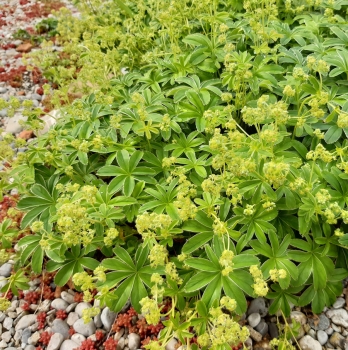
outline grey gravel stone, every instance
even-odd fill
[[[81,345],[84,340],[86,340],[86,337],[81,334],[75,333],[75,334],[71,336],[71,340],[72,340],[78,344],[79,344],[79,346]]]
[[[74,303],[74,296],[69,293],[65,291],[62,292],[60,297],[65,301],[70,304]]]
[[[260,323],[261,319],[261,317],[259,313],[253,313],[249,315],[247,319],[250,326],[254,328]]]
[[[165,350],[176,350],[178,342],[175,338],[174,338],[170,339],[170,340],[165,347]]]
[[[262,321],[255,327],[255,331],[256,330],[263,336],[265,336],[268,332],[268,325],[264,320],[260,320]]]
[[[10,330],[12,328],[13,324],[13,319],[9,317],[6,317],[3,322],[3,327],[8,330]]]
[[[268,308],[266,304],[266,302],[264,298],[257,298],[253,300],[252,300],[249,306],[247,313],[249,315],[253,313],[259,313],[261,317],[265,317],[266,316],[268,312]]]
[[[138,348],[140,344],[140,336],[138,334],[134,333],[130,333],[128,336],[128,346],[130,350],[134,350],[138,349]]]
[[[7,277],[9,277],[11,274],[12,268],[12,264],[7,263],[3,264],[0,268],[0,276]]]
[[[27,328],[23,330],[21,338],[22,343],[28,344],[26,343],[28,343],[28,339],[31,337],[32,333],[29,328]]]
[[[16,134],[22,131],[24,126],[20,125],[20,121],[26,121],[27,119],[27,117],[22,115],[19,113],[15,113],[15,114],[12,118],[6,117],[4,121],[5,123],[5,132],[8,133]]]
[[[0,87],[0,94],[2,94],[6,92],[7,92],[8,89],[4,87]]]
[[[124,338],[120,338],[120,340],[119,340],[117,345],[116,350],[123,350],[125,346],[125,342]]]
[[[83,319],[79,319],[74,323],[73,327],[76,332],[81,334],[87,337],[95,333],[96,329],[96,328],[93,321],[91,320],[89,323],[85,324]]]
[[[64,340],[60,347],[60,350],[73,350],[79,347],[79,345],[78,344],[71,340]]]
[[[329,340],[332,345],[336,347],[340,347],[340,348],[344,349],[347,344],[347,342],[345,338],[339,333],[338,332],[334,332],[330,338],[330,340]]]
[[[101,320],[101,315],[99,314],[93,317],[95,318],[93,319],[96,327],[99,328],[100,328],[104,325],[103,324]]]
[[[31,345],[26,345],[24,349],[25,350],[35,350],[35,346]]]
[[[279,336],[279,333],[277,325],[274,323],[270,322],[269,324],[268,322],[270,337],[271,335],[271,339],[276,338],[280,337]]]
[[[21,318],[17,324],[15,328],[16,330],[23,329],[27,328],[36,322],[36,315],[34,314],[29,314],[31,315],[26,315]]]
[[[251,327],[249,326],[247,326],[248,330],[249,330],[250,336],[254,341],[258,342],[262,340],[262,335]]]
[[[51,307],[58,310],[65,310],[69,304],[64,300],[60,298],[56,298],[58,299],[53,300],[51,304]]]
[[[10,331],[5,331],[7,332],[3,332],[1,335],[1,339],[5,341],[6,343],[10,343],[8,342],[10,341],[12,336]]]
[[[299,344],[302,350],[322,350],[322,348],[319,342],[308,335],[306,335],[299,340]]]
[[[66,309],[66,312],[69,313],[72,311],[74,311],[76,307],[76,306],[79,304],[75,302],[75,303],[70,304]]]
[[[326,315],[331,319],[334,324],[348,328],[348,313],[346,310],[342,309],[332,309],[328,311],[327,311]]]
[[[63,335],[64,339],[70,338],[69,337],[69,327],[66,321],[59,319],[55,319],[52,324],[52,329],[53,333],[59,333]]]
[[[64,336],[63,335],[59,333],[54,333],[51,338],[47,347],[47,350],[57,350],[59,349],[61,345],[64,340]]]
[[[321,345],[327,344],[326,343],[328,340],[328,335],[325,331],[321,330],[318,330],[317,333],[317,339]]]
[[[107,307],[105,307],[102,312],[101,315],[101,320],[103,324],[105,329],[108,331],[110,330],[114,322],[117,315],[117,314],[112,311]]]
[[[69,326],[73,326],[73,325],[79,318],[78,314],[75,312],[70,312],[67,317],[66,321]]]
[[[346,303],[344,298],[340,297],[339,297],[333,305],[333,308],[338,309],[339,309],[345,306]]]
[[[330,321],[324,314],[320,314],[319,317],[319,321],[315,320],[317,319],[310,318],[308,321],[309,325],[315,330],[323,330],[327,329],[330,325]]]

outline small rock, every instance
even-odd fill
[[[328,335],[331,335],[334,331],[332,327],[327,328],[325,331]]]
[[[339,297],[333,305],[333,308],[338,309],[339,309],[345,306],[346,302],[344,298],[340,297]]]
[[[176,350],[178,342],[175,338],[174,338],[170,339],[170,340],[165,347],[165,350]]]
[[[59,319],[55,319],[52,324],[52,329],[53,333],[59,333],[63,335],[64,339],[70,338],[69,337],[69,327],[66,321]]]
[[[314,339],[316,339],[316,334],[315,330],[311,329],[310,329],[308,333],[308,335],[309,335]]]
[[[120,340],[119,340],[117,345],[116,350],[123,350],[125,346],[125,340],[124,338],[120,338]]]
[[[105,307],[102,312],[101,315],[101,320],[104,326],[104,327],[107,331],[111,330],[111,328],[114,322],[117,315],[117,314],[112,311],[107,307]]]
[[[260,323],[261,319],[261,317],[259,313],[253,313],[249,315],[247,319],[249,324],[252,328],[254,328]]]
[[[329,340],[332,345],[336,347],[340,347],[340,348],[344,349],[347,343],[345,338],[339,333],[338,332],[334,332],[330,338],[330,340]]]
[[[249,330],[250,336],[255,342],[260,342],[262,339],[262,335],[251,327],[249,326],[247,326],[248,330]]]
[[[71,336],[71,340],[72,340],[78,344],[80,346],[85,339],[86,341],[86,337],[85,337],[81,334],[75,333],[75,334]]]
[[[2,94],[6,92],[7,92],[7,88],[3,87],[0,87],[0,94]]]
[[[28,343],[28,339],[31,337],[32,333],[29,328],[27,328],[23,330],[21,338],[21,342],[26,344]]]
[[[267,315],[268,311],[268,307],[266,306],[266,302],[264,298],[257,298],[252,300],[249,306],[247,313],[249,315],[253,313],[259,313],[261,317],[265,317]]]
[[[65,291],[64,290],[61,294],[61,299],[62,299],[68,303],[70,304],[74,303],[74,296],[69,293]]]
[[[318,330],[317,333],[317,339],[321,345],[327,344],[326,343],[328,339],[328,335],[325,331],[321,330]]]
[[[292,311],[289,318],[294,319],[294,320],[302,325],[306,324],[307,322],[307,317],[302,312],[296,311]]]
[[[12,336],[10,331],[5,331],[7,332],[3,332],[1,336],[1,339],[5,341],[7,343],[9,343],[11,339]]]
[[[31,345],[27,345],[24,349],[25,350],[35,350],[35,346]]]
[[[16,50],[17,52],[26,53],[30,51],[33,47],[34,46],[30,43],[23,43],[18,46],[17,46]]]
[[[128,336],[128,346],[130,350],[135,350],[139,348],[140,342],[140,336],[138,334],[134,333],[130,333]]]
[[[66,321],[69,326],[73,326],[73,325],[79,318],[78,314],[76,312],[73,312],[69,313],[69,314],[66,320]]]
[[[268,325],[264,320],[260,320],[262,321],[255,327],[255,331],[256,330],[263,336],[265,336],[268,332]]]
[[[96,327],[99,328],[100,328],[104,325],[103,324],[101,320],[101,315],[99,314],[93,317],[95,318],[93,319]]]
[[[79,345],[78,344],[71,340],[64,340],[62,344],[61,345],[60,350],[73,350],[79,347]]]
[[[341,333],[341,327],[336,325],[335,325],[333,322],[331,326],[335,332]]]
[[[15,114],[13,117],[9,118],[5,118],[4,122],[5,126],[5,132],[8,133],[16,134],[22,131],[24,126],[20,125],[20,121],[26,121],[27,119],[27,117],[22,115],[19,113],[15,113]]]
[[[24,130],[20,132],[18,136],[18,138],[20,138],[26,140],[30,139],[34,135],[32,130]]]
[[[322,350],[322,348],[319,342],[308,335],[305,335],[304,337],[299,340],[299,344],[302,350]]]
[[[85,324],[83,319],[79,319],[74,323],[73,327],[76,332],[81,334],[87,337],[95,333],[96,329],[96,328],[93,321],[91,320],[89,323]]]
[[[119,331],[115,334],[114,339],[118,341],[123,335],[125,331],[125,329],[123,328],[121,328],[120,331]]]
[[[327,329],[330,325],[330,321],[324,314],[320,314],[319,317],[319,319],[309,318],[308,321],[309,324],[311,328],[312,328],[315,330],[323,330]]]
[[[59,349],[61,345],[64,340],[64,336],[63,335],[59,333],[54,333],[51,338],[47,347],[47,350],[57,350]]]
[[[348,328],[348,313],[346,310],[342,309],[332,309],[328,311],[327,311],[326,315],[331,319],[334,324]]]
[[[58,310],[65,310],[69,304],[64,300],[60,298],[56,298],[58,299],[53,300],[51,304],[51,307]]]
[[[13,319],[9,317],[6,317],[3,322],[3,327],[8,330],[10,330],[12,328],[13,324]]]
[[[9,277],[11,274],[12,268],[12,264],[7,263],[3,264],[0,268],[0,276],[7,277]]]
[[[34,314],[30,314],[22,317],[17,324],[15,328],[17,330],[23,329],[27,328],[36,322],[36,315]]]
[[[75,302],[75,303],[70,304],[66,309],[66,312],[69,313],[72,311],[74,311],[76,307],[76,306],[79,304]]]
[[[5,320],[6,316],[7,315],[3,312],[0,312],[0,322],[3,322]]]
[[[43,301],[39,306],[38,311],[41,312],[48,312],[50,310],[51,302],[51,301],[47,299]]]
[[[82,302],[80,303],[76,306],[75,311],[78,315],[80,317],[82,317],[82,311],[87,308],[91,308],[93,306],[89,303],[85,302]]]
[[[36,345],[38,342],[40,338],[40,334],[37,330],[37,332],[33,333],[31,337],[28,340],[28,344]]]
[[[0,348],[7,348],[8,346],[6,342],[2,340],[0,342]]]

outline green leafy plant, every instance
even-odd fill
[[[68,101],[72,91],[95,91],[64,105],[62,118],[53,129],[33,142],[20,164],[6,171],[16,184],[22,183],[24,193],[17,206],[26,213],[21,228],[31,227],[34,232],[19,241],[21,264],[29,263],[36,272],[43,266],[50,271],[57,271],[55,282],[61,286],[71,278],[87,300],[91,300],[91,290],[98,289],[98,299],[116,311],[121,310],[129,298],[137,311],[141,311],[151,325],[159,322],[164,301],[172,302],[160,338],[146,346],[150,349],[164,348],[174,333],[188,349],[229,349],[248,339],[248,331],[237,323],[239,315],[246,311],[248,298],[259,296],[271,299],[270,314],[290,315],[291,305],[302,306],[311,305],[313,312],[319,313],[342,293],[342,281],[348,274],[347,236],[348,212],[347,204],[348,144],[346,138],[348,124],[345,55],[347,3],[310,5],[299,0],[294,7],[275,1],[222,2],[144,1],[124,3],[120,1],[91,7],[85,2],[80,6],[88,21],[67,16],[58,25],[65,52],[75,67],[70,71],[54,68],[61,88],[53,95],[53,102]],[[286,323],[283,337],[271,346],[285,349],[297,328]],[[42,62],[43,70],[57,58],[48,54]],[[189,345],[192,337],[197,337],[197,344]],[[73,33],[65,29],[73,26],[77,30]]]

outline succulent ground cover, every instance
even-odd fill
[[[156,335],[150,331],[145,349],[164,349],[174,336],[188,349],[232,349],[246,341],[250,331],[239,322],[251,298],[261,296],[271,300],[270,313],[289,317],[292,305],[309,306],[315,314],[335,302],[343,288],[342,282],[347,276],[347,173],[348,91],[346,81],[348,74],[346,1],[167,1],[107,2],[95,0],[80,3],[81,17],[71,16],[63,9],[57,15],[59,19],[57,29],[64,52],[51,51],[53,43],[43,42],[43,52],[32,58],[57,91],[47,84],[42,88],[53,104],[62,108],[63,116],[53,129],[30,144],[28,150],[2,171],[3,189],[18,188],[20,193],[17,209],[24,213],[17,232],[3,221],[2,258],[9,258],[9,241],[18,243],[16,271],[4,288],[3,306],[7,306],[6,295],[24,287],[23,266],[39,275],[43,270],[54,274],[54,285],[62,287],[69,283],[82,293],[84,301],[98,300],[117,313],[130,301],[134,312],[141,313]],[[289,341],[293,331],[286,322],[284,336],[269,343],[276,349],[294,348]],[[40,116],[27,105],[29,125],[34,129],[40,129]],[[86,322],[99,313],[98,307],[91,307],[83,315]],[[7,101],[9,108],[18,109],[18,100]],[[12,139],[6,139],[1,143],[4,151]],[[93,350],[92,343],[88,341],[84,348]]]

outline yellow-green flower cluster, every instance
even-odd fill
[[[252,276],[254,280],[253,288],[256,295],[263,297],[267,295],[269,289],[267,284],[263,277],[263,273],[262,272],[258,267],[257,265],[252,265],[249,270],[249,271]]]
[[[150,263],[152,267],[163,266],[165,265],[165,263],[168,258],[168,252],[165,246],[158,244],[156,244],[151,248],[149,256]]]
[[[270,277],[270,279],[275,282],[276,282],[280,279],[286,278],[287,274],[286,270],[282,269],[272,269],[269,271]]]
[[[159,323],[160,319],[160,309],[159,309],[157,301],[148,297],[144,297],[140,302],[141,307],[142,306],[141,310],[143,315],[144,315],[148,324],[152,324],[155,325]]]
[[[93,317],[98,315],[100,312],[100,308],[96,307],[92,307],[90,308],[86,308],[82,310],[82,318],[85,324],[89,323]]]
[[[209,319],[210,323],[209,332],[204,333],[197,338],[198,344],[205,347],[209,347],[209,349],[217,349],[221,346],[227,345],[233,346],[237,345],[242,342],[245,342],[249,335],[249,331],[246,327],[242,327],[227,314],[222,311],[221,306],[216,308],[211,308],[209,312],[211,316]],[[232,301],[228,301],[227,304],[230,305]]]
[[[170,262],[165,265],[165,272],[168,277],[172,280],[176,282],[178,285],[182,284],[183,281],[182,278],[180,278],[175,265],[173,262]]]
[[[115,228],[108,228],[105,233],[104,240],[105,245],[109,247],[113,245],[113,241],[119,236],[119,231]]]
[[[224,276],[228,276],[229,274],[229,273],[233,271],[233,260],[234,254],[232,251],[228,250],[224,250],[222,253],[220,259],[219,257],[219,262],[220,264],[223,268],[222,273]]]
[[[5,311],[11,306],[11,302],[6,298],[2,297],[1,299],[0,297],[0,311]]]
[[[220,300],[220,306],[225,308],[229,311],[231,312],[235,310],[237,306],[236,300],[231,298],[227,296],[223,296]]]
[[[137,230],[141,234],[144,239],[149,238],[153,238],[157,236],[162,236],[160,237],[166,238],[170,236],[170,229],[173,223],[173,221],[169,215],[164,214],[150,213],[146,212],[137,216],[136,223]]]

